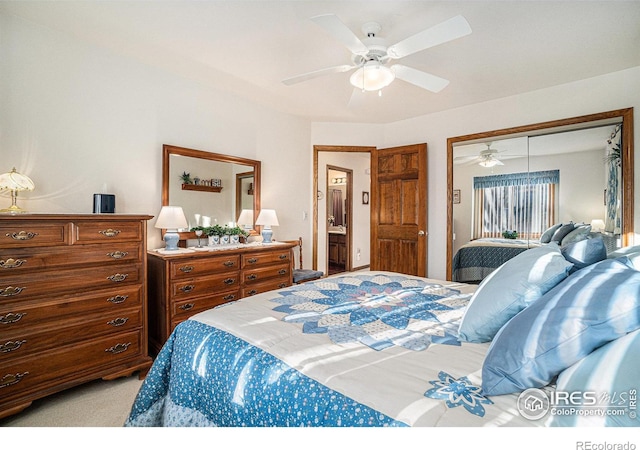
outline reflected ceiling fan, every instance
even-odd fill
[[[407,38],[388,47],[385,40],[377,36],[382,27],[376,22],[365,23],[362,27],[365,38],[361,40],[334,14],[324,14],[310,19],[321,27],[352,52],[351,63],[322,69],[282,80],[285,85],[292,85],[329,74],[346,72],[357,69],[350,77],[351,85],[363,91],[380,91],[397,78],[424,89],[437,93],[449,84],[449,80],[400,64],[388,65],[390,61],[399,59],[434,46],[468,35],[473,31],[464,17],[459,15]]]
[[[476,163],[481,166],[487,168],[493,167],[499,165],[505,165],[496,155],[502,152],[501,151],[493,148],[491,148],[491,142],[486,144],[487,148],[483,150],[476,156],[463,156],[454,158],[454,162],[457,164]]]

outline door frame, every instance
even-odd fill
[[[312,269],[318,270],[318,214],[318,156],[319,152],[341,152],[346,153],[350,152],[371,153],[376,150],[376,146],[341,146],[319,145],[314,145],[313,148],[313,229]]]

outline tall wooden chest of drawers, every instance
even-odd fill
[[[236,249],[204,251],[194,251],[186,253],[181,249],[177,253],[148,251],[149,293],[149,345],[151,354],[157,354],[175,327],[192,315],[221,304],[260,293],[292,285],[293,253],[294,243],[274,243],[257,245],[249,244]]]
[[[33,400],[97,378],[110,379],[129,375],[138,370],[143,377],[151,365],[147,344],[146,223],[152,216],[103,214],[23,214],[10,216],[0,216],[0,418],[19,412],[30,405]]]

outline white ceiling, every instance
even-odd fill
[[[379,1],[375,0],[357,1],[244,1],[240,0],[202,1],[0,1],[0,10],[63,32],[213,86],[234,92],[281,111],[319,121],[341,121],[371,123],[386,123],[592,77],[640,65],[640,1]],[[283,79],[319,69],[350,63],[350,52],[309,19],[314,16],[333,12],[360,37],[362,23],[376,21],[383,26],[379,35],[392,44],[459,14],[465,17],[473,30],[471,35],[411,55],[398,62],[450,80],[450,84],[437,95],[397,79],[380,96],[370,92],[356,104],[349,104],[353,90],[348,80],[351,72],[334,74],[291,86],[281,84]]]

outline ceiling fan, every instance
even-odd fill
[[[385,40],[377,36],[382,27],[376,22],[365,23],[362,27],[365,38],[361,40],[334,14],[314,16],[311,20],[348,48],[352,52],[351,63],[322,69],[282,80],[285,85],[291,85],[329,74],[348,72],[353,69],[358,69],[350,76],[350,81],[353,86],[364,91],[378,91],[387,86],[396,78],[433,92],[439,92],[449,84],[449,80],[400,64],[387,65],[392,60],[396,60],[429,48],[470,34],[472,30],[464,17],[460,15],[429,28],[388,47]]]
[[[502,151],[492,148],[491,147],[492,142],[485,144],[487,148],[483,150],[476,156],[462,156],[454,158],[454,162],[457,164],[476,163],[481,166],[487,168],[493,167],[499,165],[505,165],[496,155]]]

